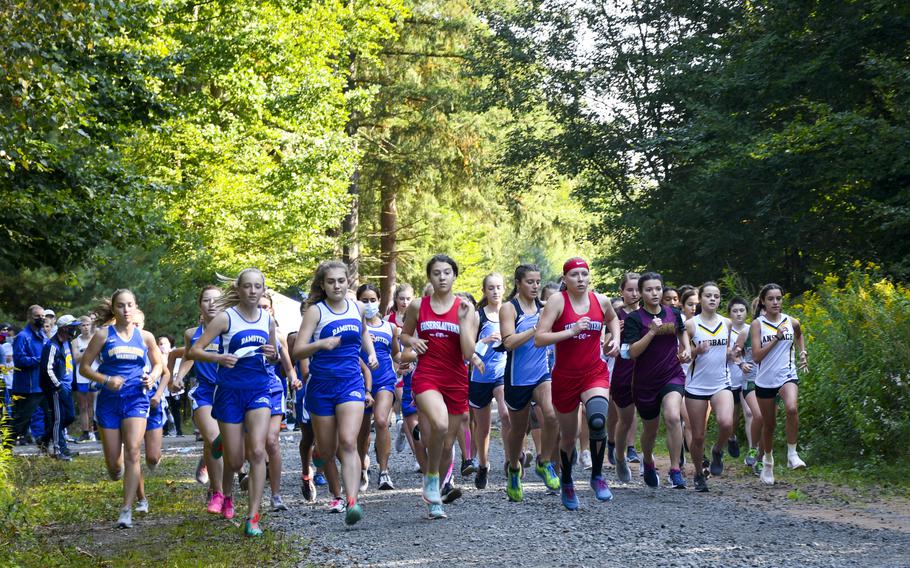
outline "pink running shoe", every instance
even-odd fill
[[[234,506],[232,497],[225,496],[223,499],[223,505],[221,511],[225,519],[233,519],[235,514]]]
[[[220,492],[213,492],[213,493],[208,503],[207,508],[208,513],[215,514],[221,514],[223,509],[225,499],[224,495]]]

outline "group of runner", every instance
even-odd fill
[[[286,509],[280,495],[281,459],[277,437],[289,389],[297,395],[296,414],[301,430],[302,490],[307,501],[315,500],[314,476],[324,475],[331,495],[329,510],[344,513],[345,524],[356,524],[364,514],[357,496],[368,487],[370,434],[374,431],[379,490],[394,489],[388,465],[392,445],[391,418],[397,414],[423,477],[421,495],[431,519],[446,518],[445,507],[463,494],[453,477],[456,442],[461,448],[461,475],[474,475],[477,488],[487,486],[492,405],[497,403],[505,454],[505,488],[509,501],[523,501],[523,471],[530,468],[570,511],[580,507],[573,476],[580,433],[590,464],[590,486],[597,501],[614,499],[604,471],[605,459],[615,466],[619,483],[632,482],[631,463],[639,461],[644,482],[652,488],[661,484],[653,452],[660,419],[664,422],[671,463],[667,480],[673,488],[687,487],[683,469],[686,447],[695,469],[695,489],[707,492],[707,477],[723,475],[725,451],[739,457],[733,422],[743,410],[749,447],[744,458],[766,484],[774,484],[773,444],[778,395],[785,405],[789,468],[806,467],[797,454],[797,369],[808,364],[800,322],[782,311],[783,289],[773,283],[764,286],[751,306],[753,321],[747,325],[748,301],[734,297],[722,311],[720,288],[713,282],[677,290],[665,286],[660,273],[624,273],[615,300],[592,290],[590,266],[580,257],[565,261],[561,285],[544,285],[539,267],[527,264],[516,267],[507,294],[504,276],[493,273],[482,279],[482,299],[476,307],[470,295],[454,292],[460,269],[454,259],[440,253],[426,262],[427,289],[416,299],[409,285],[398,287],[389,316],[381,316],[379,290],[367,283],[355,290],[346,264],[327,260],[316,269],[299,328],[285,337],[278,329],[263,273],[248,268],[226,287],[206,286],[198,297],[200,324],[185,330],[183,360],[172,376],[150,333],[141,329],[141,315],[134,294],[120,289],[95,312],[102,325],[85,348],[79,368],[81,375],[102,386],[96,408],[109,475],[125,482],[119,527],[131,527],[133,510],[147,512],[139,450],[144,440],[150,470],[160,458],[161,444],[145,437],[155,414],[149,410],[166,389],[183,389],[191,371],[196,381],[189,394],[204,448],[197,479],[208,484],[208,512],[233,519],[235,476],[240,473],[249,496],[244,533],[260,536],[260,504],[268,477],[274,511]],[[706,424],[713,412],[718,437],[706,447]],[[640,458],[634,448],[636,413],[642,422]],[[527,433],[534,430],[534,454],[528,452]]]

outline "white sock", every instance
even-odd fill
[[[773,464],[773,454],[768,452],[766,452],[763,457],[763,461],[770,464]]]
[[[796,455],[797,453],[797,444],[791,444],[787,443],[788,449],[788,456]]]

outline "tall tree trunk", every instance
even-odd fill
[[[393,306],[394,300],[393,296],[397,281],[397,203],[396,199],[397,189],[393,175],[383,175],[380,180],[381,184],[380,196],[381,200],[381,209],[380,226],[381,230],[380,245],[380,305],[385,311]]]
[[[358,164],[351,177],[348,192],[352,197],[349,213],[344,219],[342,225],[342,259],[349,267],[352,287],[358,284],[359,277],[360,248],[358,231],[359,225],[360,188],[359,184],[360,169]],[[345,129],[347,134],[356,140],[359,116],[357,112],[352,111]],[[356,85],[356,56],[351,52],[351,59],[349,77],[345,92],[352,90]]]

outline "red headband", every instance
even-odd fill
[[[564,275],[570,271],[576,268],[584,268],[590,270],[588,264],[582,259],[578,258],[574,258],[569,260],[564,263],[563,270]]]

